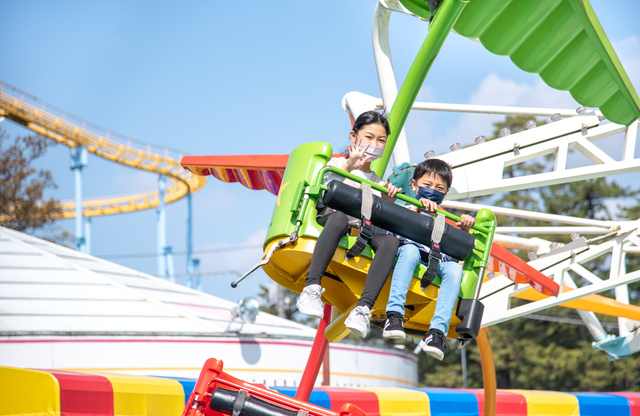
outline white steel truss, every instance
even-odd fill
[[[455,200],[608,176],[640,170],[640,159],[635,158],[638,120],[627,127],[613,123],[606,123],[599,111],[579,115],[576,110],[562,109],[428,103],[415,102],[412,110],[532,116],[550,116],[557,114],[566,119],[438,156],[453,166],[454,180],[444,207],[475,211],[483,207]],[[626,272],[625,253],[640,253],[640,220],[623,222],[577,218],[496,207],[488,207],[498,214],[551,222],[547,227],[498,227],[494,241],[506,248],[526,250],[542,256],[528,263],[570,290],[559,295],[511,308],[511,297],[531,287],[515,283],[503,276],[499,276],[483,284],[481,295],[485,308],[482,326],[488,326],[555,306],[575,299],[613,289],[619,302],[629,304],[628,284],[640,280],[640,270]],[[373,50],[382,98],[378,98],[357,92],[348,93],[343,99],[343,107],[354,117],[367,110],[391,108],[398,92],[392,61],[388,30],[391,11],[414,15],[396,0],[379,0],[374,13],[372,29]],[[577,311],[595,339],[594,348],[604,351],[612,359],[623,358],[640,349],[640,322],[619,318],[619,336],[608,336],[593,312]],[[556,155],[553,167],[547,172],[519,177],[505,177],[505,168],[547,155]],[[521,238],[519,234],[569,234],[596,235],[590,241],[582,238],[558,249],[548,241],[537,238]],[[597,140],[625,132],[622,157],[617,161],[595,144]],[[586,262],[602,256],[611,256],[609,279],[601,279],[585,267]],[[406,135],[402,130],[393,153],[394,164],[410,163]],[[588,166],[570,167],[567,163],[570,149],[575,149],[594,163]],[[569,272],[581,277],[581,282],[574,282]]]

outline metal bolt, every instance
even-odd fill
[[[571,234],[570,237],[572,241],[575,241],[580,238],[580,234],[576,232],[575,232]]]
[[[554,113],[551,117],[552,122],[556,122],[561,120],[562,119],[562,115],[561,117],[560,113]]]
[[[504,127],[506,128],[501,129],[499,133],[499,137],[503,137],[507,136],[511,134],[511,131],[509,127]]]
[[[460,149],[461,147],[460,143],[454,143],[454,144],[450,146],[450,150],[452,151],[456,151]]]
[[[533,260],[537,259],[538,256],[536,252],[529,252],[528,254],[528,258],[531,260]]]
[[[425,158],[428,159],[433,158],[435,155],[435,151],[431,150],[428,150],[424,155]]]
[[[480,135],[482,136],[478,136],[475,140],[476,145],[477,144],[481,144],[486,142],[486,139],[484,135]]]
[[[525,124],[525,128],[528,130],[532,129],[538,126],[535,120],[530,120]]]
[[[582,114],[586,113],[587,109],[585,106],[581,106],[576,109],[577,114],[581,115]]]

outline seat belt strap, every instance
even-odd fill
[[[427,267],[427,270],[422,277],[420,285],[421,290],[424,291],[433,281],[437,274],[439,264],[442,260],[442,255],[440,249],[440,242],[441,242],[445,227],[445,217],[441,214],[437,214],[434,221],[434,226],[431,237],[431,249],[429,256]]]
[[[361,222],[360,233],[354,244],[345,254],[345,260],[349,262],[352,258],[361,254],[362,252],[371,241],[373,237],[373,227],[371,221],[371,216],[373,201],[373,195],[371,185],[362,182]]]

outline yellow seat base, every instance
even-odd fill
[[[327,329],[326,334],[329,341],[336,342],[344,338],[350,331],[344,326],[344,321],[357,302],[363,290],[371,260],[363,256],[359,256],[348,262],[344,259],[345,249],[339,247],[331,260],[327,270],[327,274],[321,282],[324,289],[323,301],[332,305],[341,313]],[[313,238],[300,237],[295,244],[289,244],[276,251],[263,269],[267,275],[277,283],[297,293],[302,292],[317,240]],[[405,304],[406,329],[419,331],[423,333],[427,332],[434,313],[439,288],[431,284],[424,292],[420,290],[420,280],[414,277],[410,285]],[[385,318],[391,279],[388,278],[371,311],[372,315],[371,322],[375,325],[383,326]],[[454,314],[451,319],[448,337],[458,338],[455,328],[461,321]],[[265,248],[265,254],[275,244],[281,240],[273,240]]]

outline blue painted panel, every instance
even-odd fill
[[[428,396],[430,404],[431,416],[479,416],[479,410],[477,398],[474,394],[467,392],[450,389],[440,388],[414,388],[414,390],[425,392]]]
[[[331,410],[331,404],[330,399],[328,393],[321,391],[313,390],[311,394],[310,398],[308,402],[314,405],[327,409]],[[280,393],[291,397],[295,397],[296,392],[298,388],[292,387],[268,387],[271,389],[276,391]]]
[[[178,381],[182,385],[184,392],[184,399],[186,404],[190,395],[194,388],[197,381],[197,379],[184,378],[164,376],[152,376],[154,377],[170,379]]]
[[[569,393],[577,396],[581,416],[599,416],[603,415],[612,416],[631,416],[631,411],[629,401],[624,397],[617,396],[603,393],[598,393],[581,392],[577,393]]]

